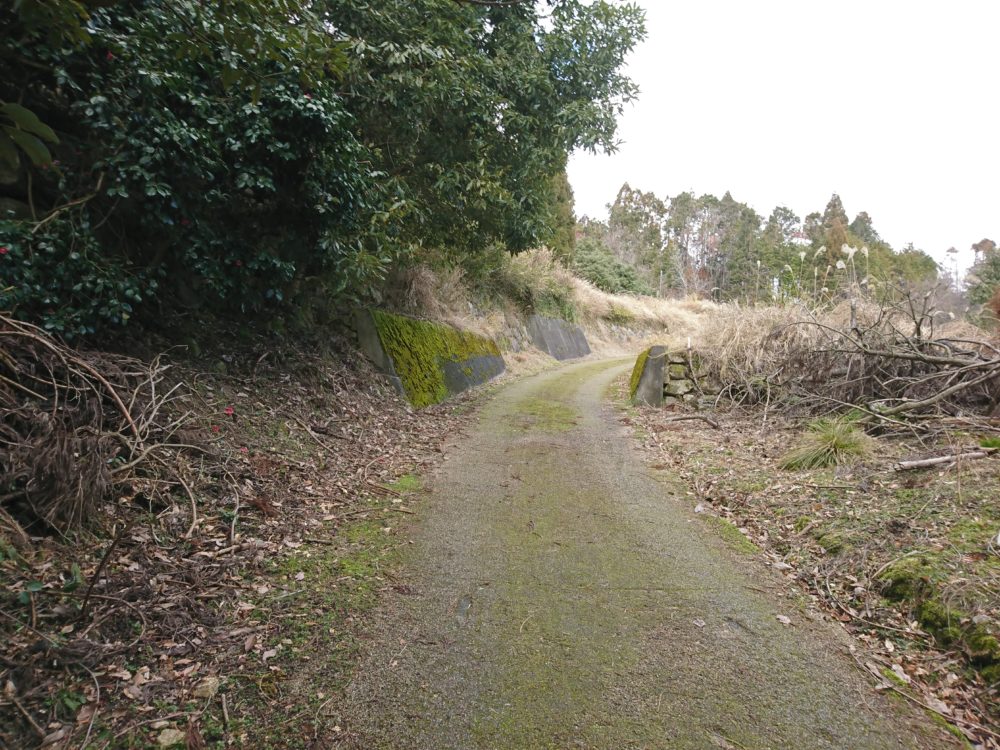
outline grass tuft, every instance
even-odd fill
[[[821,419],[813,422],[799,444],[781,458],[779,464],[780,468],[788,470],[801,470],[819,468],[840,464],[850,460],[866,456],[871,452],[873,441],[851,419],[843,417]]]

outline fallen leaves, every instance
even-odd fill
[[[901,477],[866,466],[792,473],[776,470],[773,457],[781,455],[795,428],[772,413],[765,431],[758,411],[734,411],[718,418],[724,422],[723,435],[696,422],[685,422],[685,428],[656,429],[669,412],[642,407],[630,417],[655,468],[673,473],[686,483],[696,513],[716,515],[731,521],[762,549],[761,558],[776,574],[774,578],[806,594],[812,606],[843,625],[853,636],[860,652],[859,666],[871,673],[881,689],[906,693],[908,699],[947,718],[980,750],[1000,750],[1000,736],[993,729],[1000,721],[1000,696],[995,685],[985,685],[970,667],[970,659],[958,649],[944,650],[915,620],[910,605],[884,599],[879,575],[892,561],[910,554],[931,555],[941,563],[941,595],[970,616],[956,625],[979,624],[1000,631],[1000,538],[994,539],[1000,478],[974,461],[937,475]],[[880,439],[878,465],[890,466],[907,445]],[[775,616],[783,626],[793,626],[790,616]],[[969,539],[972,548],[959,549]]]
[[[19,604],[0,618],[0,747],[78,746],[85,735],[101,730],[139,745],[196,747],[221,741],[240,708],[225,697],[242,683],[228,678],[262,669],[279,677],[259,684],[268,695],[280,679],[283,658],[300,658],[298,647],[282,638],[283,623],[268,604],[314,582],[301,569],[278,575],[269,572],[272,563],[307,554],[314,536],[336,540],[337,529],[348,517],[365,517],[371,499],[385,495],[384,486],[405,471],[440,459],[440,445],[462,420],[454,412],[463,400],[414,412],[351,351],[344,348],[338,361],[296,352],[282,354],[282,369],[247,368],[248,375],[210,376],[197,367],[176,366],[178,406],[202,422],[199,438],[212,440],[213,457],[180,456],[178,470],[190,490],[131,483],[100,508],[110,534],[85,538],[73,546],[46,540],[12,559],[0,546],[0,582]],[[300,421],[325,437],[319,443],[300,427]],[[79,617],[83,594],[91,595],[86,617]],[[173,726],[174,715],[191,719],[188,728]],[[213,422],[222,414],[228,418],[217,432],[210,432]],[[199,702],[197,710],[174,710],[193,699]],[[248,354],[250,366],[259,359],[257,352]],[[211,732],[202,719],[212,713]],[[113,550],[108,541],[121,535]]]

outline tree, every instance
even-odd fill
[[[685,192],[673,197],[669,202],[665,231],[667,252],[676,265],[676,277],[682,290],[687,292],[696,289],[694,249],[693,245],[696,229],[694,225],[697,212],[697,200],[693,193]]]
[[[604,291],[611,293],[650,294],[651,290],[640,278],[635,268],[622,262],[594,235],[583,237],[578,244],[572,267],[577,274]]]
[[[843,245],[848,244],[848,218],[839,195],[833,194],[822,215],[822,245],[826,247],[826,259],[828,264],[835,265]]]
[[[451,0],[388,0],[375,6],[348,0],[326,0],[327,13],[352,52],[346,88],[358,138],[374,151],[377,163],[410,209],[400,236],[459,253],[479,252],[498,243],[515,253],[539,245],[547,235],[552,176],[563,168],[567,153],[575,149],[614,150],[616,116],[636,94],[635,85],[620,73],[625,56],[644,35],[643,14],[636,6],[574,0],[554,4],[544,19],[534,4],[486,7],[456,3]]]
[[[971,246],[977,261],[981,256],[984,257],[996,251],[997,247],[996,243],[992,240],[988,238],[984,238]]]
[[[219,4],[181,0],[122,3],[26,0],[0,7],[0,23],[10,44],[0,45],[0,103],[19,101],[61,140],[53,150],[59,169],[44,169],[18,158],[23,193],[12,195],[38,222],[0,217],[0,240],[7,249],[0,305],[69,335],[121,324],[143,309],[149,322],[184,302],[242,315],[310,303],[346,308],[376,288],[392,265],[435,248],[463,257],[500,246],[514,253],[547,242],[568,248],[568,195],[558,176],[572,148],[614,150],[616,118],[637,89],[620,71],[625,56],[644,35],[643,14],[636,6],[566,0],[545,11],[531,3],[481,5],[441,0],[391,0],[373,5],[346,0],[240,0]]]
[[[550,184],[551,196],[549,205],[550,211],[550,217],[547,222],[549,227],[548,238],[546,243],[555,256],[567,264],[571,262],[574,256],[576,240],[576,221],[574,211],[574,195],[564,167],[552,177]]]
[[[985,239],[973,246],[981,248],[976,260],[966,278],[969,299],[973,304],[984,305],[1000,291],[1000,252],[991,240]]]
[[[924,285],[937,279],[940,269],[936,261],[924,251],[916,248],[911,242],[903,250],[890,256],[888,273],[895,283],[910,286],[917,286]]]
[[[882,239],[874,228],[872,220],[867,212],[861,211],[849,225],[849,230],[853,236],[866,245],[873,245],[882,243]]]
[[[606,244],[621,261],[638,269],[648,285],[656,290],[661,296],[674,285],[676,277],[676,265],[666,239],[667,205],[651,192],[644,192],[631,188],[626,182],[619,191],[610,209]]]

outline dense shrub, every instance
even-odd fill
[[[615,118],[636,87],[619,73],[626,54],[643,35],[642,14],[636,6],[566,0],[545,11],[530,4],[477,4],[438,0],[389,0],[376,4],[339,0],[239,0],[223,4],[182,0],[110,3],[93,0],[26,0],[0,7],[0,161],[13,167],[14,179],[0,173],[0,245],[4,259],[0,306],[68,336],[91,333],[138,317],[154,321],[166,307],[242,315],[281,312],[310,300],[342,308],[367,295],[399,260],[434,249],[475,256],[499,247],[511,254],[567,237],[570,196],[559,176],[573,148],[614,148]]]
[[[602,290],[611,293],[651,294],[652,292],[643,282],[634,268],[615,258],[611,251],[597,240],[586,236],[578,242],[572,267],[576,273]]]
[[[214,16],[199,3],[156,3],[94,9],[88,45],[52,46],[43,29],[21,28],[33,66],[17,68],[16,80],[42,119],[53,124],[62,137],[51,168],[28,167],[35,177],[29,198],[43,223],[29,232],[20,220],[0,223],[0,244],[8,247],[0,306],[68,335],[92,332],[99,327],[127,322],[137,304],[155,297],[189,306],[209,304],[222,311],[247,312],[273,305],[309,277],[324,277],[337,292],[354,291],[375,280],[389,259],[383,249],[366,246],[361,239],[381,202],[376,174],[365,164],[369,154],[351,133],[351,120],[332,80],[318,79],[305,86],[306,70],[295,62],[237,61],[261,77],[256,86],[222,86],[233,62],[224,55],[197,55],[190,50],[192,30],[213,24]],[[243,22],[239,16],[227,20],[229,34]]]

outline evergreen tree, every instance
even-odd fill
[[[554,255],[567,264],[571,263],[574,256],[576,240],[576,221],[574,211],[574,195],[564,167],[552,177],[550,185],[551,190],[549,227],[547,245]]]
[[[977,251],[977,259],[966,277],[969,299],[973,304],[982,305],[987,303],[1000,289],[1000,250],[992,240],[985,239],[973,245],[973,249]]]

